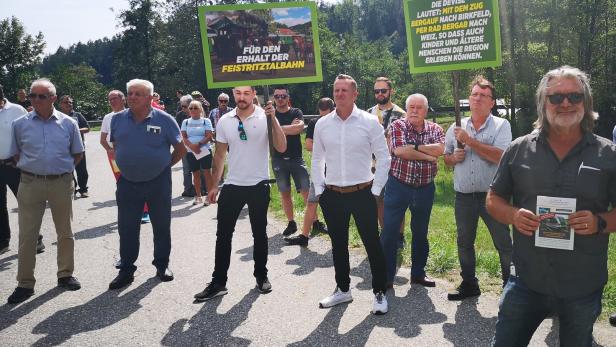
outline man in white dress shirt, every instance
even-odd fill
[[[350,286],[350,272],[348,246],[348,230],[350,217],[353,216],[368,256],[372,274],[372,285],[375,296],[372,310],[373,314],[386,314],[388,309],[387,300],[385,296],[386,282],[386,272],[385,259],[379,238],[375,196],[379,195],[386,181],[391,159],[387,147],[382,127],[379,123],[377,117],[357,108],[355,101],[358,95],[356,80],[347,75],[338,75],[334,83],[334,98],[337,110],[325,116],[316,124],[313,142],[312,173],[316,196],[321,196],[319,201],[331,236],[337,287],[333,294],[320,302],[320,308],[326,308],[352,301]],[[376,158],[376,171],[373,175],[371,170],[373,153]],[[325,166],[327,166],[327,176],[325,176]]]

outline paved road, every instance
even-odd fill
[[[216,206],[193,207],[190,200],[181,197],[181,167],[173,168],[173,206],[171,267],[177,279],[163,284],[156,278],[152,260],[151,225],[142,226],[141,250],[135,282],[122,291],[107,291],[108,284],[116,274],[113,264],[118,257],[117,212],[114,196],[115,184],[106,158],[98,143],[98,133],[87,134],[87,151],[91,185],[91,197],[74,201],[74,230],[76,241],[76,274],[84,287],[78,292],[65,292],[56,288],[55,235],[50,213],[46,212],[42,231],[47,247],[46,252],[38,256],[36,295],[18,306],[4,304],[16,284],[17,213],[15,199],[9,194],[9,206],[13,237],[10,251],[0,256],[0,346],[49,345],[98,346],[168,345],[172,346],[213,345],[236,346],[311,346],[318,345],[356,346],[360,345],[381,346],[489,346],[496,319],[498,296],[489,294],[459,303],[449,303],[445,293],[455,285],[439,279],[436,288],[427,289],[408,283],[409,269],[401,269],[394,292],[389,294],[390,314],[375,317],[369,313],[372,299],[369,267],[361,251],[351,254],[353,303],[326,310],[318,309],[318,301],[331,293],[335,286],[329,241],[325,238],[312,239],[308,248],[284,247],[280,234],[285,225],[270,218],[268,229],[270,244],[269,270],[274,292],[262,296],[256,291],[252,271],[252,241],[247,214],[243,213],[238,223],[234,240],[229,282],[229,295],[204,303],[193,303],[192,296],[203,289],[213,270],[214,256]],[[556,346],[558,331],[548,319],[540,328],[531,344]],[[595,337],[599,345],[616,347],[616,329],[599,322],[595,328]]]

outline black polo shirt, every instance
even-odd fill
[[[548,144],[545,132],[539,131],[519,138],[513,141],[504,153],[491,187],[493,192],[516,206],[536,212],[537,195],[570,198],[576,198],[576,210],[589,210],[594,213],[604,212],[616,205],[616,146],[608,140],[587,132],[561,162]],[[526,236],[514,230],[513,237],[513,259],[517,275],[528,288],[541,293],[563,298],[572,298],[584,296],[601,289],[607,282],[607,267],[608,235],[575,235],[573,251],[534,247],[534,236]]]

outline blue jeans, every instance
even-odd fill
[[[148,204],[153,231],[154,247],[154,259],[152,263],[158,270],[164,270],[168,265],[171,248],[170,226],[171,218],[171,170],[169,166],[154,179],[144,182],[131,182],[120,176],[117,185],[116,197],[118,210],[118,230],[120,238],[120,255],[122,262],[120,269],[120,273],[131,274],[137,269],[134,263],[138,259],[139,247],[140,229],[144,203]]]
[[[188,155],[184,155],[182,158],[183,181],[183,183],[184,192],[190,192],[191,190],[194,191],[194,187],[192,181],[192,173],[189,166]]]
[[[583,297],[571,299],[565,299],[536,292],[526,287],[518,277],[511,276],[503,292],[501,299],[493,344],[494,347],[507,346],[526,346],[537,328],[548,315],[553,312],[558,317],[560,326],[559,331],[560,346],[592,346],[593,325],[601,311],[601,301],[603,288]]]
[[[431,211],[434,199],[435,187],[433,182],[418,188],[402,183],[390,175],[385,187],[384,200],[384,228],[381,235],[381,240],[385,254],[387,269],[387,282],[392,283],[395,276],[397,261],[397,246],[399,238],[400,225],[408,208],[411,213],[411,230],[412,234],[411,251],[411,277],[425,277],[425,268],[429,252],[429,245],[427,237]]]
[[[456,192],[455,205],[455,217],[457,228],[457,241],[458,255],[461,268],[461,274],[463,281],[472,284],[478,283],[475,274],[476,267],[475,242],[479,217],[481,217],[490,232],[493,243],[499,254],[502,279],[505,284],[509,276],[512,256],[512,242],[508,225],[500,223],[489,215],[485,207],[485,203],[486,193],[468,193],[468,194]]]

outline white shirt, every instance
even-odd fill
[[[380,194],[386,182],[391,159],[386,142],[383,128],[380,124],[377,117],[359,109],[354,105],[352,113],[346,120],[342,120],[335,111],[323,117],[316,123],[313,141],[312,167],[311,173],[317,197],[324,191],[325,185],[348,186],[367,182],[373,180],[371,191],[375,196]],[[372,154],[376,157],[376,173],[372,174]],[[325,176],[325,166],[327,166],[327,176]]]
[[[111,112],[104,116],[104,117],[102,121],[101,128],[101,133],[106,133],[106,140],[110,147],[113,147],[113,143],[111,141],[110,134],[111,136],[110,131],[111,131],[110,126],[112,118],[117,112]]]
[[[263,109],[255,105],[255,111],[243,123],[244,129],[248,140],[241,140],[239,130],[238,132],[239,119],[236,115],[236,108],[221,117],[217,123],[216,132],[216,142],[225,143],[229,145],[228,162],[228,169],[224,184],[229,184],[241,186],[251,186],[269,178],[269,145],[267,131],[267,119]]]
[[[27,111],[20,105],[11,103],[6,99],[4,99],[4,104],[2,108],[0,108],[0,159],[5,160],[11,158],[11,153],[10,149],[13,137],[12,124],[14,120],[27,114]]]

